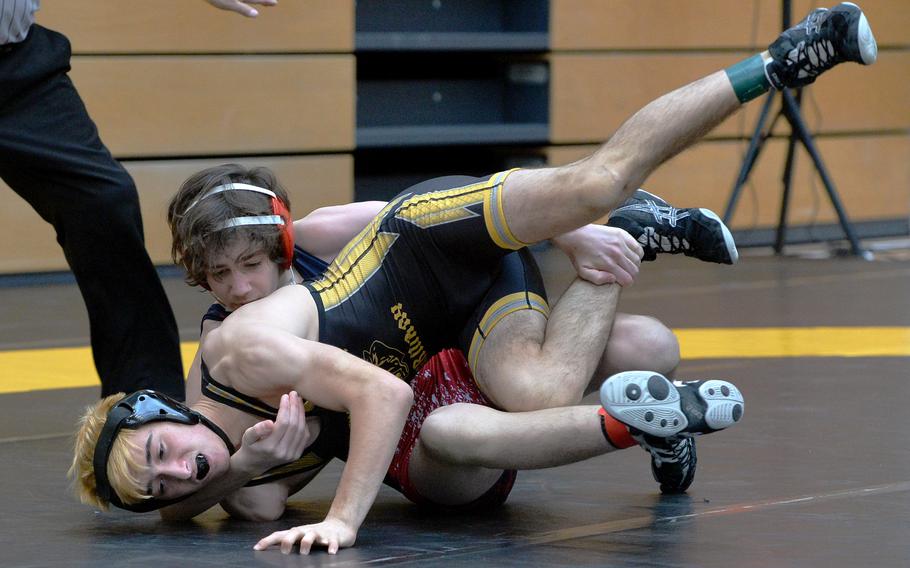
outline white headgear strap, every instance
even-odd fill
[[[273,198],[277,198],[276,194],[272,191],[268,189],[244,183],[229,183],[224,185],[216,186],[197,199],[188,206],[184,214],[188,212],[197,204],[202,200],[210,196],[227,191],[240,190],[247,191],[251,191],[267,195]]]
[[[268,215],[264,216],[257,216],[239,217],[228,219],[219,225],[214,229],[217,231],[235,227],[254,225],[284,225],[285,221],[278,215]]]

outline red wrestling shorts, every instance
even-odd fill
[[[483,395],[476,385],[466,359],[460,350],[450,349],[441,352],[428,361],[411,382],[414,395],[414,403],[410,411],[386,478],[386,483],[398,490],[412,502],[422,505],[438,505],[419,494],[410,481],[408,467],[415,444],[424,420],[434,409],[456,403],[469,403],[492,407],[492,403]],[[496,483],[483,495],[470,503],[453,508],[478,508],[499,505],[506,500],[514,484],[517,474],[516,470],[506,470]]]

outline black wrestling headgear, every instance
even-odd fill
[[[223,431],[201,414],[192,410],[185,405],[163,394],[150,390],[141,390],[123,398],[108,412],[106,421],[97,441],[93,458],[93,465],[98,496],[102,499],[120,508],[135,512],[147,512],[176,503],[187,497],[171,500],[149,498],[134,504],[124,504],[111,486],[107,474],[108,459],[114,442],[121,428],[137,429],[143,425],[157,421],[168,421],[188,425],[194,425],[201,422],[217,434],[225,443],[230,453],[234,453],[235,449]]]

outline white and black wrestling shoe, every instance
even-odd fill
[[[765,65],[765,73],[770,83],[777,89],[801,87],[812,83],[820,74],[841,62],[850,61],[866,65],[872,65],[877,60],[877,45],[866,16],[856,4],[847,1],[830,9],[820,8],[814,10],[802,21],[782,33],[768,48],[772,60]]]
[[[665,494],[673,494],[684,493],[694,480],[697,461],[695,438],[686,436],[675,436],[668,438],[661,438],[639,433],[631,435],[651,457],[651,469],[653,477],[659,484],[661,492]]]
[[[607,225],[622,229],[631,234],[644,248],[644,261],[655,260],[657,254],[682,254],[705,261],[726,264],[735,264],[738,259],[738,253],[732,234],[719,217],[712,210],[701,208],[679,209],[672,206],[662,199],[642,189],[637,189],[633,196],[611,212]]]
[[[739,389],[729,382],[717,379],[680,382],[672,382],[659,373],[648,371],[628,371],[613,375],[602,384],[600,391],[601,403],[608,414],[628,426],[649,435],[664,438],[679,435],[697,435],[711,433],[731,426],[742,418],[744,407],[744,401]]]
[[[697,458],[694,435],[704,434],[727,428],[742,418],[744,401],[740,391],[729,382],[717,379],[686,382],[671,382],[659,373],[647,371],[630,371],[614,375],[605,381],[600,389],[601,403],[608,414],[628,426],[633,439],[650,454],[652,475],[659,484],[662,494],[684,493],[694,480]]]

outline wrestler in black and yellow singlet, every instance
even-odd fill
[[[289,476],[320,469],[335,457],[345,460],[347,456],[350,432],[348,418],[346,414],[319,408],[307,402],[304,407],[308,416],[317,416],[321,419],[320,434],[298,459],[289,463],[274,467],[246,484],[249,487],[271,482]],[[205,397],[263,419],[276,420],[278,409],[256,398],[244,394],[219,382],[212,377],[206,364],[202,360],[201,369],[201,394]],[[303,278],[311,278],[321,275],[327,266],[325,262],[295,245],[293,260],[293,267]],[[212,305],[203,317],[203,323],[207,320],[222,322],[230,313],[222,305],[217,303]]]
[[[502,172],[487,178],[452,176],[427,180],[402,192],[343,250],[322,277],[306,282],[320,310],[320,341],[342,348],[408,381],[438,351],[451,347],[462,349],[473,367],[483,338],[504,315],[520,309],[534,309],[548,316],[549,311],[539,271],[526,247],[509,230],[502,211],[502,184],[510,172]]]

